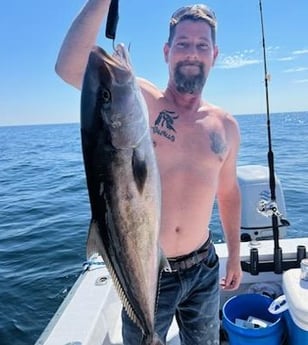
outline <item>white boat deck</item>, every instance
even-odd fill
[[[79,277],[72,289],[35,345],[122,345],[121,330],[121,318],[120,316],[121,304],[114,289],[109,273],[105,267],[87,271]],[[281,283],[282,275],[268,272],[253,276],[244,272],[243,282],[240,289],[237,292],[221,293],[221,305],[233,295],[248,291],[249,287],[253,284],[262,282],[277,283]],[[299,239],[286,239],[280,240],[280,245],[283,250],[283,255],[284,259],[295,259],[297,244],[305,245],[308,249],[308,238],[303,238]],[[259,249],[259,254],[260,260],[268,260],[272,259],[273,247],[273,240],[268,241],[262,241],[262,245]],[[215,246],[220,259],[220,273],[221,277],[225,275],[225,265],[227,257],[226,244],[216,244]],[[174,321],[168,335],[168,345],[179,345],[176,323]],[[241,255],[243,260],[248,260],[250,247],[248,243],[241,243]]]

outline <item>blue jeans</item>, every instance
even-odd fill
[[[219,330],[220,326],[219,311],[219,262],[213,243],[209,249],[209,253],[208,257],[199,263],[188,269],[174,272],[162,272],[158,294],[157,309],[155,317],[155,330],[161,339],[165,344],[168,330],[172,322],[173,316],[175,315],[179,328],[179,334],[182,345],[219,345]],[[130,319],[123,309],[122,314],[123,327],[122,332],[124,345],[142,345],[142,332]]]

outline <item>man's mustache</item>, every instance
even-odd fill
[[[178,68],[185,66],[197,66],[201,68],[203,68],[204,65],[202,65],[204,64],[198,61],[180,61],[182,62],[178,62],[177,65]]]

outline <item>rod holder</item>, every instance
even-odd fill
[[[250,251],[250,271],[251,275],[258,275],[259,273],[259,260],[258,249],[256,248],[251,248]]]
[[[241,261],[241,266],[243,271],[251,274],[252,275],[257,275],[261,272],[273,272],[276,274],[281,274],[285,271],[289,269],[296,268],[300,268],[301,260],[305,259],[307,256],[306,246],[302,245],[297,245],[297,252],[296,259],[290,260],[283,260],[282,250],[280,247],[275,249],[272,261],[260,261],[259,258],[258,248],[251,248],[250,253],[250,257],[249,261]]]

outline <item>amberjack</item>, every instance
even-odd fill
[[[101,255],[109,271],[122,302],[130,318],[139,326],[143,333],[143,344],[162,344],[154,330],[154,317],[161,253],[159,245],[159,238],[161,203],[161,189],[158,169],[150,133],[147,107],[134,73],[127,49],[122,44],[117,46],[112,56],[96,45],[91,51],[84,77],[81,95],[81,135],[83,156],[91,209],[91,220],[87,243],[87,257],[97,253]]]

